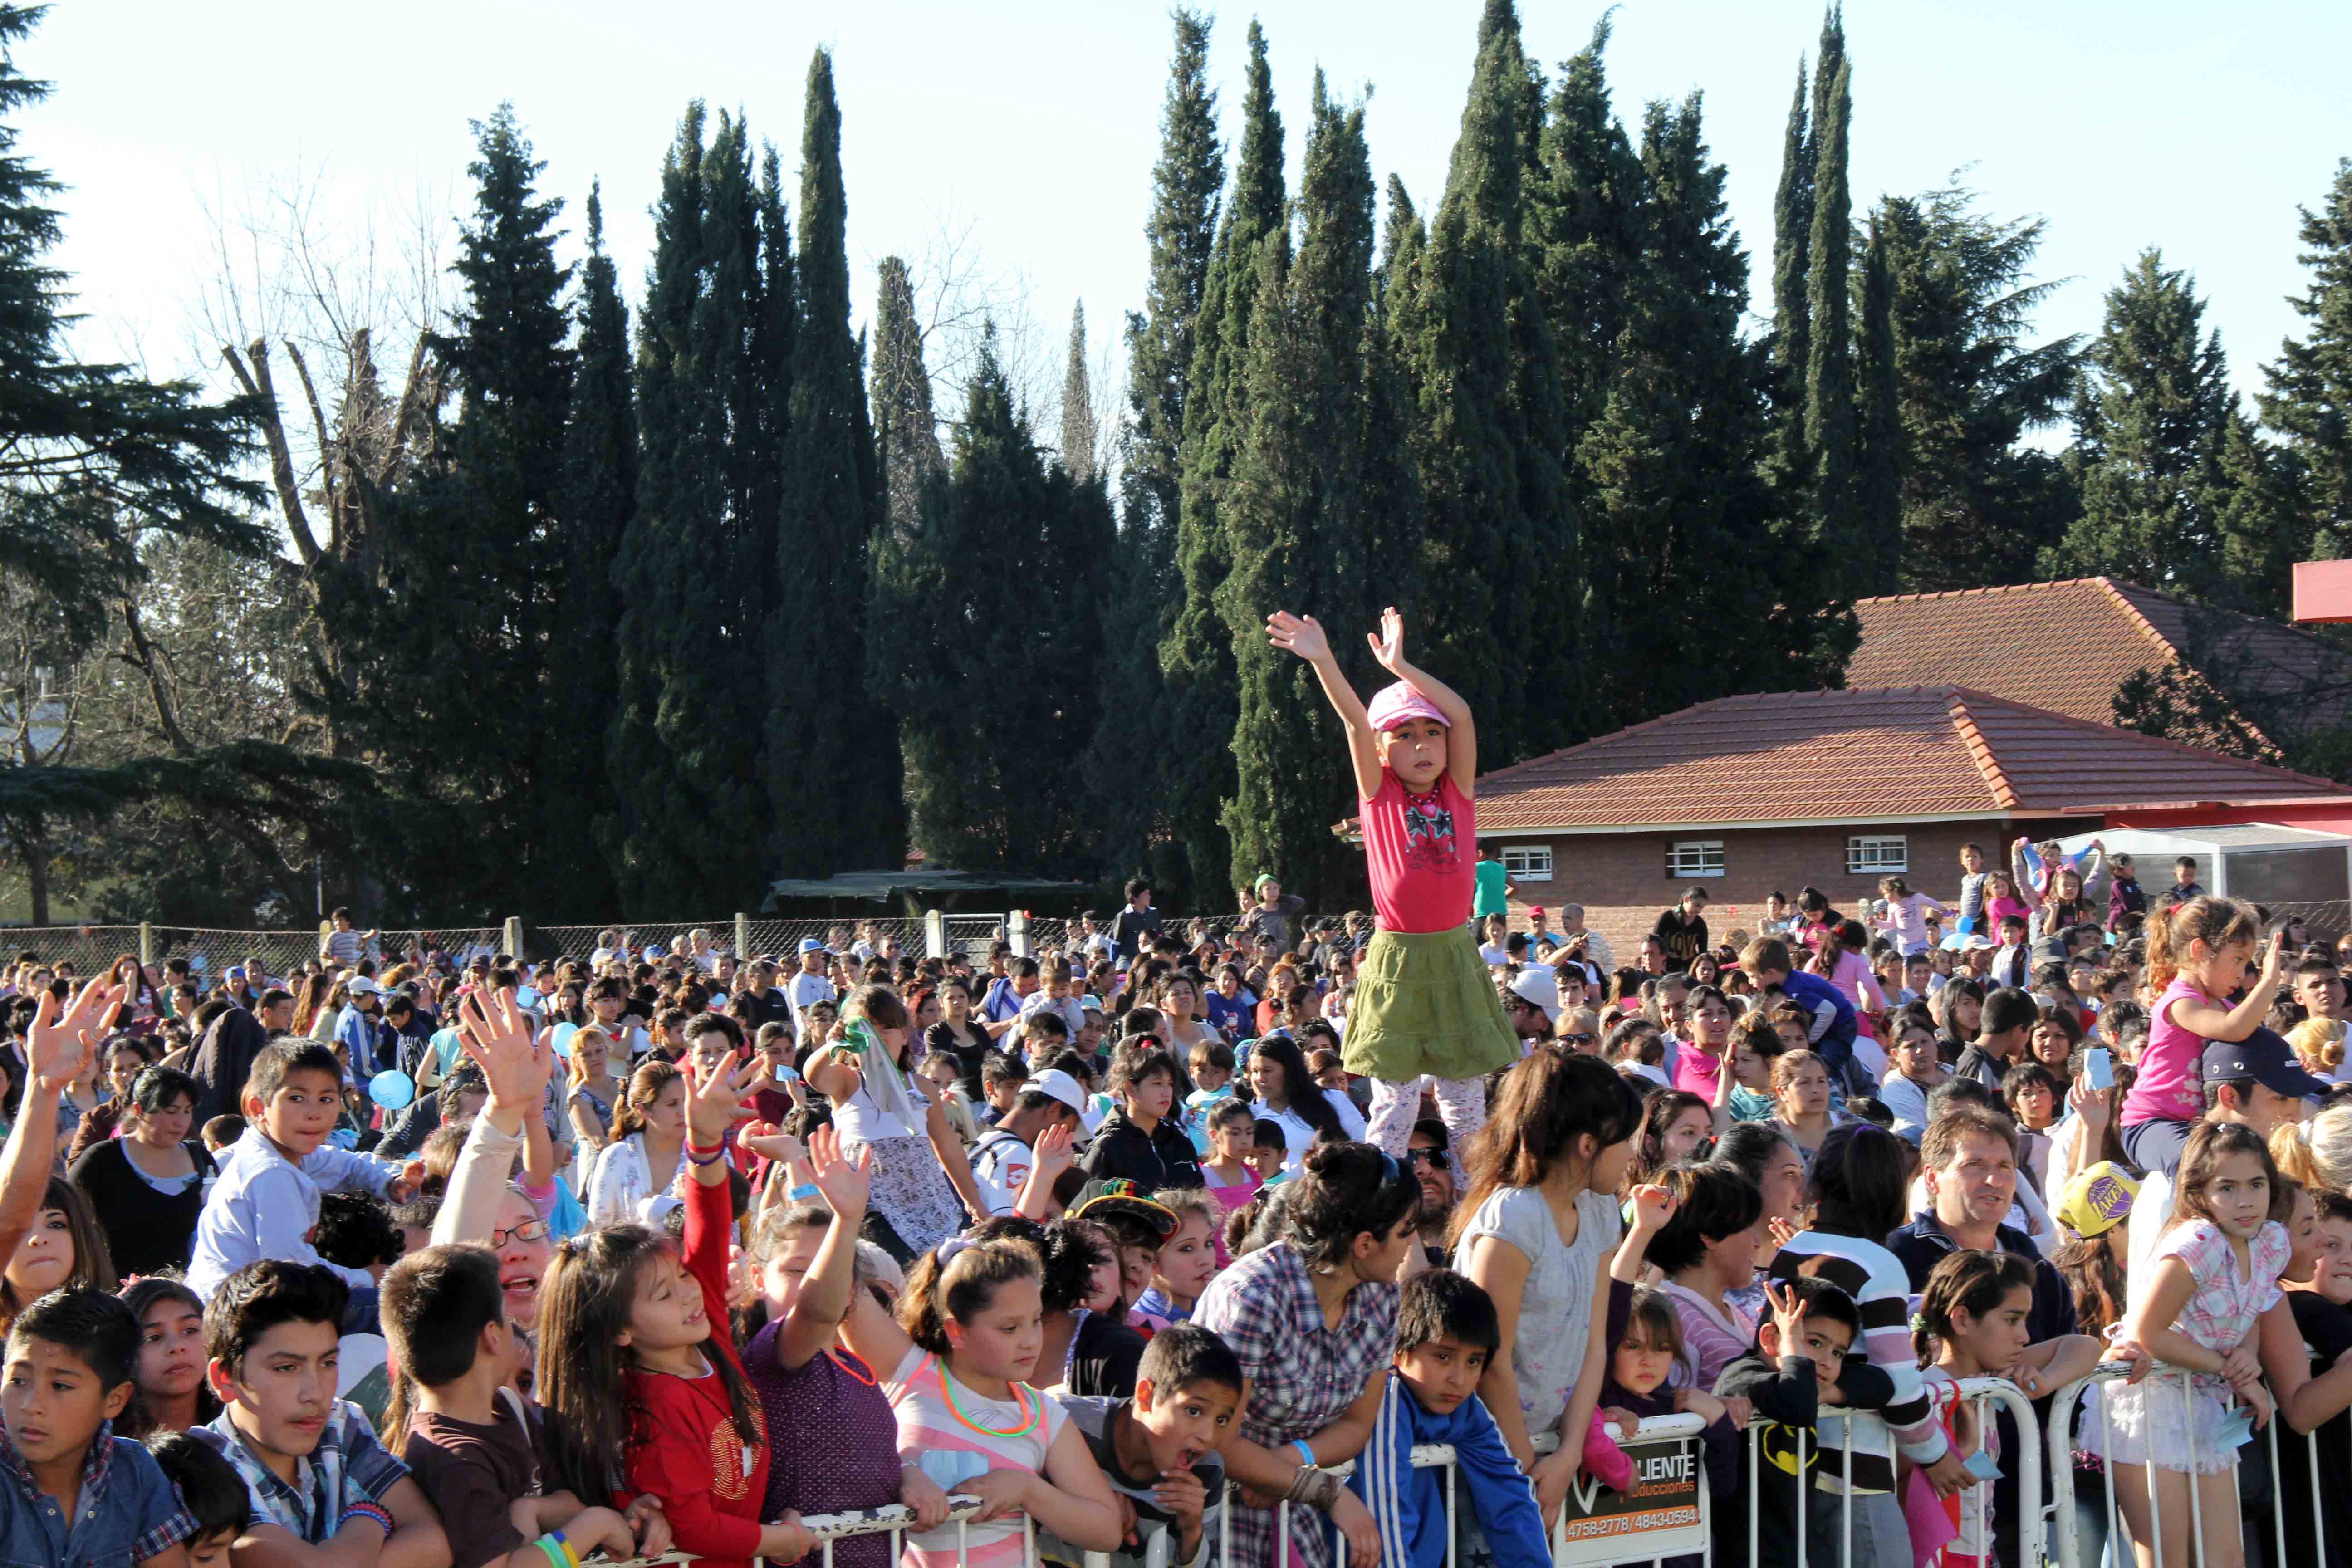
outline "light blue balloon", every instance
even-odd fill
[[[371,1099],[385,1110],[396,1112],[407,1108],[415,1098],[415,1085],[409,1076],[396,1069],[387,1069],[377,1074],[369,1081],[368,1091]]]
[[[518,987],[516,994],[516,1005],[529,1010],[537,1008],[541,1000],[540,994],[531,986],[524,985]]]
[[[578,1026],[567,1021],[554,1025],[551,1036],[551,1048],[557,1057],[569,1059],[571,1041],[578,1030]]]

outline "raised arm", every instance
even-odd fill
[[[457,1022],[462,1049],[483,1072],[488,1094],[453,1169],[433,1231],[434,1243],[487,1243],[496,1228],[498,1210],[515,1153],[528,1148],[527,1122],[537,1116],[554,1060],[550,1047],[539,1042],[507,993],[468,997],[458,1005]]]
[[[856,1163],[841,1158],[839,1134],[829,1127],[819,1127],[811,1133],[809,1163],[813,1181],[835,1213],[808,1269],[799,1297],[782,1322],[774,1348],[780,1367],[796,1371],[828,1346],[850,1303],[858,1232],[866,1209],[870,1188],[871,1149],[860,1149]]]
[[[112,1028],[122,1005],[125,988],[100,977],[86,984],[68,1008],[48,992],[41,994],[26,1038],[27,1073],[19,1113],[0,1155],[0,1259],[9,1257],[37,1219],[56,1157],[58,1110],[60,1096],[90,1059],[97,1045]]]
[[[1455,786],[1465,797],[1473,795],[1477,770],[1475,722],[1466,702],[1448,686],[1410,662],[1403,654],[1402,618],[1392,605],[1382,612],[1381,633],[1366,635],[1374,657],[1381,666],[1429,700],[1444,715],[1448,725],[1448,772]]]
[[[1322,627],[1312,616],[1300,617],[1280,610],[1268,616],[1266,627],[1270,641],[1311,663],[1325,694],[1346,730],[1351,763],[1360,798],[1369,800],[1379,792],[1382,771],[1376,739],[1370,727],[1364,704],[1340,669]],[[1242,897],[1245,910],[1249,901],[1245,889]]]

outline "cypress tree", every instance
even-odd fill
[[[1808,283],[1817,153],[1810,130],[1806,62],[1801,56],[1790,110],[1784,132],[1783,156],[1774,210],[1772,364],[1776,439],[1769,458],[1772,481],[1786,495],[1802,495],[1811,468],[1804,443],[1802,391],[1811,353]]]
[[[1193,901],[1223,908],[1232,856],[1222,812],[1234,791],[1234,762],[1228,745],[1238,711],[1232,642],[1214,599],[1232,562],[1218,504],[1246,422],[1244,368],[1252,320],[1260,289],[1287,270],[1289,238],[1286,222],[1282,121],[1276,111],[1264,34],[1254,20],[1250,28],[1243,133],[1231,202],[1224,208],[1203,289],[1188,395],[1176,552],[1181,597],[1160,654],[1164,689],[1160,741],[1168,763],[1161,792],[1170,830],[1183,850]]]
[[[1892,285],[1885,246],[1874,214],[1870,223],[1861,289],[1860,368],[1862,384],[1857,422],[1858,469],[1855,497],[1864,570],[1855,583],[1858,595],[1893,594],[1900,585],[1905,566],[1902,514],[1903,429],[1893,318]]]
[[[1062,390],[1060,462],[1081,485],[1093,477],[1097,470],[1097,434],[1087,361],[1086,331],[1083,301],[1075,302]]]
[[[1365,331],[1370,319],[1374,198],[1360,104],[1344,110],[1331,102],[1317,71],[1299,201],[1304,236],[1288,273],[1276,277],[1276,252],[1267,248],[1247,364],[1246,427],[1223,507],[1234,564],[1216,598],[1234,644],[1238,676],[1237,786],[1223,820],[1234,843],[1231,880],[1239,887],[1270,868],[1318,907],[1328,908],[1360,890],[1360,860],[1329,829],[1353,805],[1345,741],[1307,665],[1267,644],[1263,622],[1276,607],[1312,605],[1343,640],[1365,615],[1379,584],[1365,583],[1362,556],[1330,542],[1360,540],[1368,530]]]
[[[1627,293],[1627,316],[1601,417],[1583,434],[1576,453],[1595,500],[1588,522],[1600,593],[1641,610],[1634,643],[1606,661],[1601,725],[1626,724],[1731,692],[1819,685],[1851,645],[1842,621],[1826,611],[1813,551],[1788,527],[1759,464],[1769,437],[1769,350],[1746,342],[1739,331],[1748,296],[1748,263],[1724,207],[1725,172],[1704,143],[1700,100],[1695,94],[1679,106],[1651,104],[1641,141],[1641,256]],[[1656,656],[1656,650],[1704,647],[1707,659]]]
[[[2291,614],[2293,567],[2311,542],[2307,519],[2298,512],[2294,458],[2264,443],[2233,395],[2224,420],[2209,505],[2221,548],[2219,569],[2205,584],[2205,596],[2221,605],[2251,615],[2284,619]],[[2340,678],[2331,670],[2327,684]]]
[[[616,268],[604,249],[600,187],[593,185],[586,207],[588,253],[572,314],[577,324],[577,365],[563,435],[562,480],[556,510],[556,557],[562,570],[548,665],[550,711],[545,773],[558,799],[577,815],[563,822],[542,811],[543,830],[554,843],[591,849],[611,834],[617,802],[615,784],[605,766],[604,723],[618,699],[615,646],[622,608],[611,584],[614,566],[636,501],[639,469],[626,308],[619,293]],[[598,919],[613,910],[611,869],[601,854],[574,871],[579,886],[604,896]],[[593,835],[582,834],[582,823],[594,825]]]
[[[1851,596],[1865,575],[1861,565],[1865,556],[1856,488],[1855,384],[1851,321],[1851,206],[1847,178],[1848,132],[1851,116],[1850,66],[1840,51],[1835,75],[1815,100],[1818,153],[1814,183],[1813,226],[1809,246],[1808,303],[1810,342],[1806,380],[1805,437],[1812,463],[1812,500],[1817,530]],[[1823,65],[1830,61],[1825,30]]]
[[[2043,227],[2039,220],[1992,221],[1976,211],[1970,192],[1955,186],[1913,197],[1885,197],[1871,217],[1886,268],[1901,433],[1898,474],[1904,545],[1901,588],[1928,591],[2031,581],[2039,552],[2057,542],[2072,512],[2072,484],[2053,455],[2020,445],[2022,434],[2058,417],[2082,363],[2081,341],[2071,336],[2033,346],[2024,337],[2033,313],[2053,285],[2025,280]]]
[[[931,384],[924,362],[922,339],[908,269],[901,258],[891,255],[879,263],[869,395],[884,479],[888,533],[903,537],[916,530],[924,486],[945,473],[945,459],[939,443]]]
[[[1642,165],[1612,107],[1602,58],[1612,33],[1612,16],[1604,14],[1585,49],[1568,61],[1549,105],[1538,151],[1538,164],[1528,180],[1527,240],[1540,303],[1557,335],[1562,388],[1571,428],[1581,429],[1597,417],[1608,389],[1610,364],[1641,258]]]
[[[819,48],[808,71],[802,155],[789,427],[784,434],[782,521],[775,536],[778,603],[768,625],[768,762],[773,867],[779,875],[824,876],[847,868],[895,864],[904,844],[904,807],[895,726],[863,712],[869,541],[884,506],[864,401],[864,366],[858,341],[852,335],[838,113],[829,51]]]
[[[2263,421],[2279,433],[2300,468],[2312,549],[2332,558],[2352,552],[2352,159],[2340,161],[2326,203],[2317,213],[2301,208],[2301,260],[2314,274],[2306,293],[2290,302],[2310,326],[2304,341],[2286,340],[2276,361],[2264,367],[2267,390],[2258,399]]]
[[[772,521],[744,515],[757,480],[741,448],[761,439],[740,422],[743,410],[772,400],[751,354],[762,270],[747,136],[741,123],[722,113],[706,146],[704,110],[691,104],[665,164],[656,207],[655,257],[639,322],[638,384],[642,440],[637,507],[624,531],[612,581],[624,604],[618,636],[619,697],[606,756],[620,801],[607,848],[623,897],[631,910],[683,917],[745,907],[764,889],[758,862],[743,853],[743,824],[769,820],[758,748],[764,709],[758,637]]]
[[[1415,338],[1409,353],[1422,418],[1416,454],[1428,503],[1418,634],[1431,668],[1453,684],[1479,717],[1483,754],[1497,763],[1549,748],[1576,731],[1577,714],[1562,696],[1577,690],[1577,603],[1584,579],[1559,460],[1569,440],[1555,347],[1523,251],[1523,195],[1541,118],[1539,88],[1525,57],[1511,0],[1489,0],[1480,22],[1479,50],[1444,192],[1415,271]]]
[[[1097,787],[1092,816],[1100,825],[1104,879],[1114,883],[1145,870],[1160,884],[1163,905],[1177,898],[1189,872],[1189,859],[1167,826],[1160,777],[1173,749],[1160,742],[1175,720],[1164,708],[1160,649],[1173,625],[1180,587],[1175,561],[1187,405],[1200,316],[1217,228],[1225,167],[1215,127],[1216,97],[1205,76],[1210,21],[1204,14],[1180,8],[1172,12],[1174,47],[1160,121],[1161,142],[1146,231],[1150,258],[1144,310],[1127,316],[1127,415],[1112,436],[1120,451],[1120,509],[1117,557],[1120,563],[1100,602],[1106,663],[1100,723],[1087,751],[1085,770]]]
[[[2209,504],[2215,498],[2221,452],[2233,403],[2218,332],[2199,336],[2204,307],[2186,272],[2164,268],[2158,250],[2147,249],[2106,297],[2105,320],[2075,395],[2075,444],[2067,458],[2082,487],[2081,514],[2043,563],[2051,574],[2109,574],[2154,587],[2176,587],[2193,596],[2204,596],[2221,539]]]

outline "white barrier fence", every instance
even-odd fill
[[[2083,1399],[2084,1391],[2121,1379],[2123,1368],[2106,1365],[2055,1394],[2046,1432],[2030,1400],[2005,1378],[1966,1379],[1958,1384],[1958,1398],[1973,1416],[1978,1451],[1989,1450],[2000,1415],[2014,1423],[2018,1441],[1991,1458],[2017,1483],[2016,1540],[1997,1540],[1993,1481],[1987,1477],[1964,1491],[1948,1551],[1955,1559],[1999,1568],[2131,1568],[2131,1544],[2116,1485],[2105,1487],[2105,1553],[2077,1523],[2076,1450],[2113,1451],[2112,1422],[2104,1398]],[[1549,1536],[1554,1568],[1597,1568],[1692,1559],[1714,1568],[1715,1500],[1705,1471],[1701,1418],[1674,1415],[1645,1420],[1622,1445],[1637,1462],[1635,1489],[1620,1495],[1580,1476]],[[1831,1480],[1822,1460],[1833,1455],[1838,1478],[1853,1475],[1855,1458],[1897,1459],[1891,1435],[1876,1415],[1822,1406],[1817,1436],[1756,1420],[1747,1428],[1747,1560],[1752,1568],[1792,1568],[1783,1558],[1763,1559],[1761,1483],[1767,1471],[1801,1477],[1794,1568],[1810,1568],[1811,1509],[1835,1509],[1838,1568],[1911,1568],[1911,1562],[1884,1563],[1866,1549],[1857,1557],[1856,1493]],[[2298,1533],[2292,1560],[2277,1418],[2256,1435],[2269,1461],[2271,1568],[2306,1568],[2328,1561],[2323,1500],[2329,1489],[2352,1496],[2352,1476],[2322,1476],[2318,1441],[2308,1439],[2298,1467],[2308,1473],[2310,1518],[2308,1550]],[[892,1505],[803,1520],[821,1546],[819,1568],[835,1568],[835,1542],[887,1533],[895,1564],[913,1523],[910,1510]],[[2227,1553],[2189,1550],[2168,1563],[2164,1521],[2168,1489],[2161,1485],[2148,1500],[2157,1568],[2216,1568],[2234,1563],[2244,1516],[2233,1484]],[[1414,1469],[1444,1469],[1447,1568],[1459,1568],[1464,1531],[1451,1447],[1422,1445],[1411,1453]],[[1236,1562],[1232,1552],[1230,1507],[1208,1562],[1227,1568],[1271,1568],[1292,1561],[1293,1508],[1286,1501],[1275,1510],[1279,1552],[1273,1563]],[[2144,1383],[2147,1402],[2192,1399],[2189,1374],[2160,1366]],[[2185,1487],[2189,1532],[2171,1537],[2187,1543],[2204,1540],[2206,1502],[2196,1487]],[[950,1495],[959,1568],[966,1562],[963,1528],[980,1510],[978,1499]],[[1171,1542],[1162,1531],[1147,1534],[1140,1553],[1143,1568],[1171,1568]],[[1328,1521],[1314,1516],[1308,1525],[1337,1547],[1329,1561],[1344,1568],[1348,1554]],[[1023,1562],[1030,1568],[1044,1565],[1034,1527],[1024,1518]],[[1107,1553],[1087,1552],[1081,1568],[1109,1568]],[[1641,1465],[1643,1457],[1676,1456],[1677,1463]],[[1768,1440],[1792,1440],[1790,1449],[1768,1452]],[[1329,1468],[1343,1478],[1353,1471],[1348,1464]]]

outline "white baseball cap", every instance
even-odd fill
[[[1088,1098],[1079,1082],[1068,1071],[1050,1068],[1028,1079],[1021,1086],[1021,1093],[1044,1093],[1067,1106],[1083,1120],[1087,1118],[1089,1109]]]

